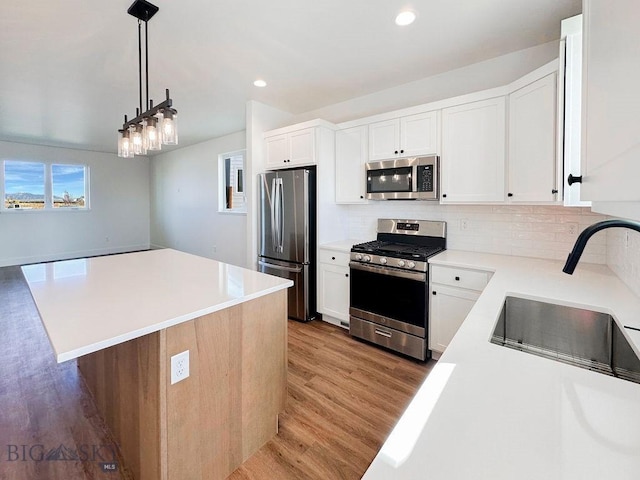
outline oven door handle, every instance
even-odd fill
[[[349,267],[353,269],[385,275],[418,281],[426,283],[426,273],[420,272],[416,272],[392,269],[390,268],[374,265],[368,265],[355,262],[350,262]]]

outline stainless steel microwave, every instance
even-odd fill
[[[367,199],[376,200],[400,200],[404,199],[415,200],[439,200],[439,157],[435,156],[425,156],[366,163]]]

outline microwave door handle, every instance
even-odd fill
[[[271,225],[271,232],[272,244],[275,252],[277,250],[277,244],[276,229],[277,227],[275,214],[276,210],[275,208],[276,194],[276,180],[277,179],[273,178],[271,184],[271,195],[270,202]]]
[[[411,171],[411,192],[417,192],[418,178],[418,165],[416,164],[412,166]]]

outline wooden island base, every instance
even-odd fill
[[[127,467],[137,480],[200,479],[224,479],[265,443],[277,433],[277,415],[284,410],[286,397],[287,353],[287,290],[281,290],[79,358],[78,366],[106,422],[120,446]],[[189,349],[190,361],[190,377],[171,386],[170,357]]]

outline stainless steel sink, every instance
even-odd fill
[[[640,384],[640,361],[612,316],[599,312],[515,297],[507,296],[495,329],[491,338],[492,343],[573,365]]]

